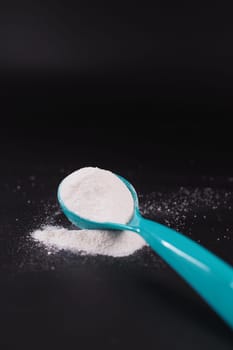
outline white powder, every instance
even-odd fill
[[[146,243],[140,236],[133,232],[125,231],[111,231],[89,230],[69,230],[61,227],[51,226],[47,226],[32,233],[32,237],[43,244],[49,249],[54,249],[55,251],[66,250],[76,253],[80,253],[94,255],[104,255],[116,257],[120,257],[127,256],[142,248]]]
[[[125,224],[129,222],[134,212],[134,202],[131,193],[123,182],[115,175],[111,172],[97,168],[87,167],[74,172],[65,178],[62,182],[59,190],[60,196],[66,207],[80,216],[93,221],[102,222],[112,222]],[[125,231],[85,230],[69,230],[61,227],[51,226],[47,226],[32,233],[32,237],[45,245],[50,249],[61,250],[68,250],[74,252],[80,252],[85,254],[98,255],[105,255],[117,257],[127,256],[142,248],[146,243],[140,236],[133,232]]]
[[[126,185],[116,175],[109,171],[92,167],[86,167],[72,173],[63,180],[60,186],[59,192],[62,200],[68,209],[74,212],[80,216],[87,219],[98,222],[112,222],[125,224],[129,222],[133,214],[134,208],[134,202],[131,194]]]

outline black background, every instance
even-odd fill
[[[71,171],[83,166],[92,165],[110,169],[128,178],[135,186],[140,194],[149,194],[153,191],[161,191],[168,194],[182,186],[193,188],[211,187],[218,190],[232,191],[233,168],[231,143],[230,138],[221,142],[216,139],[219,131],[229,136],[229,124],[220,129],[196,122],[191,124],[179,122],[173,123],[160,120],[155,131],[149,127],[136,128],[66,127],[38,125],[33,127],[1,128],[1,216],[0,225],[1,243],[0,247],[1,281],[0,300],[1,348],[43,348],[47,349],[72,348],[92,348],[121,349],[149,347],[160,349],[231,349],[233,344],[232,332],[176,274],[155,254],[148,249],[128,258],[116,259],[101,257],[79,257],[65,252],[55,255],[48,255],[44,249],[37,247],[27,238],[30,231],[40,226],[57,210],[56,191],[59,181]],[[200,239],[202,244],[232,264],[232,212],[219,208],[214,216],[206,209],[207,220],[201,219],[203,209],[196,210],[200,217],[192,228],[192,239]],[[187,234],[192,221],[187,217],[183,233]],[[230,229],[227,240],[223,237],[226,224]],[[61,224],[68,225],[66,219],[60,214]],[[154,217],[163,223],[163,217]]]
[[[22,1],[0,2],[0,62],[1,128],[0,135],[1,177],[0,251],[1,273],[0,305],[1,345],[3,349],[28,348],[115,348],[120,349],[154,347],[158,349],[232,349],[232,333],[183,281],[178,278],[158,257],[147,250],[127,259],[81,258],[63,253],[57,256],[48,256],[44,250],[34,247],[27,239],[28,233],[44,222],[44,218],[56,207],[56,188],[63,176],[76,168],[88,165],[95,165],[115,171],[129,179],[142,194],[162,189],[167,193],[181,186],[222,188],[231,191],[232,184],[227,180],[233,176],[231,125],[223,120],[224,116],[232,113],[232,85],[233,81],[232,58],[232,6],[230,1],[163,2],[99,1],[53,1]],[[193,229],[193,239],[201,239],[202,244],[232,264],[232,231],[230,240],[221,239],[217,244],[209,229],[217,224],[215,217],[205,223],[201,222]],[[129,126],[120,120],[121,115],[134,117],[137,112],[141,117]],[[101,127],[99,113],[107,111],[109,127]],[[30,112],[32,127],[20,125],[26,111]],[[232,216],[230,212],[223,219],[232,227]],[[36,176],[35,187],[31,187],[30,176]],[[47,202],[53,208],[47,211],[44,207]],[[70,112],[74,112],[74,122],[69,119]],[[148,116],[156,121],[155,125],[148,121]],[[10,123],[12,127],[3,127],[4,122]],[[185,111],[185,119],[178,118]],[[56,119],[50,127],[51,117]],[[174,119],[170,122],[165,114]],[[85,121],[88,127],[81,127]]]
[[[232,37],[233,27],[231,15],[232,11],[231,1],[197,1],[193,2],[177,1],[130,1],[75,1],[49,0],[45,2],[24,0],[20,2],[12,0],[0,4],[0,68],[1,78],[0,83],[2,106],[6,104],[7,110],[12,108],[24,113],[27,109],[33,113],[39,110],[43,112],[58,110],[64,105],[66,111],[78,111],[82,104],[122,104],[129,105],[131,114],[136,111],[135,104],[150,104],[154,113],[193,113],[209,115],[216,113],[221,116],[232,112],[232,85],[233,81],[232,58]]]

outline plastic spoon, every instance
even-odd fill
[[[123,177],[118,177],[123,181],[130,191],[134,200],[134,213],[131,221],[127,224],[120,224],[109,222],[96,222],[88,220],[79,216],[67,208],[60,195],[60,185],[58,189],[58,200],[62,210],[68,219],[74,224],[81,228],[88,229],[123,230],[128,230],[133,231],[142,236],[154,251],[159,255],[194,289],[231,328],[233,328],[233,268],[222,260],[203,247],[192,240],[174,230],[159,223],[146,219],[140,214],[137,194],[133,186]]]

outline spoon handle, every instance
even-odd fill
[[[215,311],[218,315],[222,317],[229,326],[233,328],[233,268],[206,249],[192,240],[168,227],[141,217],[139,218],[139,226],[140,234],[155,251],[159,255],[180,275],[184,278]]]

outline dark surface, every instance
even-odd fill
[[[229,148],[219,148],[214,144],[197,144],[160,143],[150,136],[139,141],[124,134],[119,138],[117,130],[109,129],[26,129],[2,129],[1,158],[0,263],[1,267],[0,309],[1,349],[25,348],[36,349],[84,348],[129,349],[155,348],[159,350],[172,349],[197,349],[227,350],[233,347],[233,333],[178,276],[154,253],[148,247],[128,258],[82,257],[63,252],[49,255],[46,250],[34,244],[29,238],[29,232],[43,224],[52,220],[68,225],[62,214],[54,215],[57,210],[56,191],[59,181],[72,170],[88,165],[97,165],[117,172],[129,179],[143,197],[142,204],[153,193],[161,192],[164,198],[178,192],[181,186],[193,190],[198,187],[200,191],[208,186],[217,193],[229,193],[230,198],[225,206],[219,205],[216,210],[203,206],[194,208],[197,218],[194,223],[192,208],[183,221],[183,232],[204,245],[233,265],[233,213],[231,208],[233,171],[232,154]],[[159,131],[175,138],[183,133],[174,126],[164,128],[161,123]],[[163,214],[150,213],[150,217],[163,222],[170,217]],[[199,128],[185,129],[186,134],[195,135]],[[103,137],[111,131],[111,136]]]

